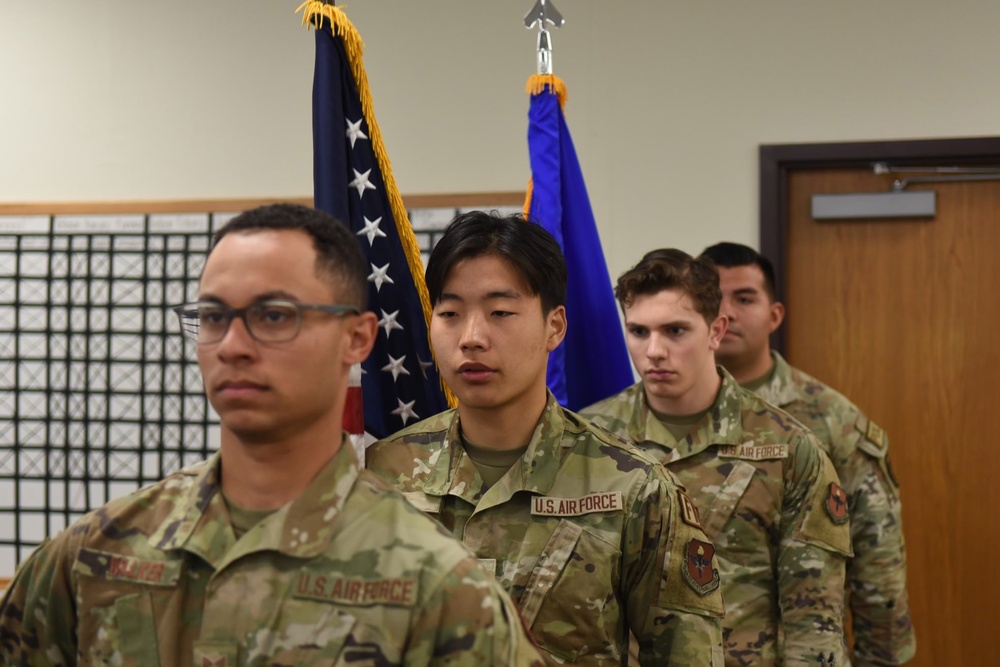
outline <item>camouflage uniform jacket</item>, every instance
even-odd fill
[[[369,448],[367,466],[396,484],[415,505],[436,517],[450,531],[462,539],[518,602],[525,622],[553,665],[620,666],[627,658],[629,628],[639,637],[641,665],[722,666],[720,617],[724,614],[717,569],[712,561],[713,548],[700,529],[684,523],[680,508],[682,492],[676,480],[635,448],[559,406],[551,395],[523,457],[488,491],[461,443],[458,411],[447,411],[403,430]]]
[[[812,435],[795,420],[739,386],[726,371],[719,369],[723,379],[719,395],[702,421],[673,448],[662,444],[675,442],[666,427],[649,412],[642,382],[582,411],[611,432],[628,437],[659,460],[690,490],[706,533],[717,547],[726,605],[723,642],[727,665],[831,666],[844,664],[843,611],[845,557],[850,554],[846,499],[832,465]]]
[[[236,667],[380,665],[542,665],[541,658],[516,619],[517,610],[498,586],[486,578],[466,549],[411,507],[400,495],[360,468],[352,448],[346,443],[300,497],[269,515],[236,542],[219,485],[220,456],[179,472],[158,483],[93,512],[41,547],[22,565],[0,606],[0,664],[30,667],[65,665],[112,665],[124,667]]]
[[[854,555],[847,565],[848,602],[853,623],[855,667],[902,665],[913,657],[916,647],[906,588],[906,562],[899,490],[888,463],[888,439],[883,431],[844,396],[812,377],[788,364],[780,355],[772,352],[775,368],[772,380],[757,392],[770,402],[782,408],[811,429],[830,456],[848,495],[851,520],[851,536]]]

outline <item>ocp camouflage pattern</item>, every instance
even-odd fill
[[[846,508],[836,506],[835,494],[839,480],[829,460],[814,437],[792,417],[740,387],[726,371],[719,369],[722,380],[718,397],[706,415],[679,443],[649,410],[642,382],[581,411],[596,423],[635,443],[680,478],[700,512],[700,521],[716,548],[726,606],[723,645],[727,666],[750,666],[844,665],[843,611],[845,558],[851,553]]]
[[[854,638],[853,664],[857,667],[900,665],[912,659],[916,651],[916,641],[911,619],[906,584],[906,560],[899,490],[889,466],[888,438],[880,427],[868,418],[846,397],[804,372],[793,367],[777,353],[771,352],[775,365],[772,380],[756,391],[765,399],[787,411],[812,430],[830,457],[848,494],[851,519],[851,538],[854,554],[847,566],[847,596]]]
[[[219,455],[93,512],[38,549],[19,570],[0,606],[0,664],[27,667],[111,665],[118,667],[221,667],[450,665],[457,666],[544,664],[517,618],[517,609],[463,546],[414,509],[401,496],[361,467],[347,441],[300,497],[270,515],[236,541],[219,485]]]
[[[627,657],[629,629],[638,637],[640,665],[722,666],[720,619],[724,609],[718,583],[711,582],[719,567],[703,547],[698,561],[688,561],[688,547],[711,544],[701,530],[683,522],[680,512],[681,487],[651,459],[628,444],[559,406],[550,395],[524,456],[488,490],[462,445],[458,411],[449,411],[415,424],[369,448],[366,465],[400,488],[417,507],[436,517],[449,532],[462,539],[517,602],[525,621],[551,665],[620,666]],[[683,570],[688,567],[703,582],[700,590],[684,579]]]

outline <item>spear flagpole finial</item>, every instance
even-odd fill
[[[535,4],[524,17],[524,23],[527,29],[538,27],[537,53],[537,73],[541,75],[553,75],[552,60],[552,49],[551,36],[546,24],[557,28],[563,26],[566,21],[550,0],[536,0]]]

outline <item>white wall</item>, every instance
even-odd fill
[[[676,245],[693,252],[721,239],[758,243],[757,146],[766,143],[1000,135],[1000,54],[995,37],[1000,17],[1000,2],[908,0],[635,0],[629,1],[555,0],[568,24],[554,34],[556,72],[569,84],[569,121],[585,171],[613,276],[626,268],[650,246]],[[0,202],[210,197],[307,196],[311,193],[310,98],[313,43],[293,12],[298,0],[89,0],[85,2],[0,0]],[[533,0],[353,0],[346,8],[367,43],[366,61],[378,116],[403,193],[523,189],[527,175],[524,81],[535,68],[534,35],[519,23]]]

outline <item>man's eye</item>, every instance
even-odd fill
[[[644,336],[648,333],[647,329],[639,327],[628,328],[629,333],[634,336]]]
[[[282,324],[294,319],[294,310],[286,307],[265,306],[259,309],[256,314],[257,319],[263,323],[268,324]]]
[[[499,317],[509,317],[514,315],[514,313],[509,311],[495,310],[497,311],[493,311],[493,315]]]
[[[199,318],[202,323],[206,325],[221,325],[229,318],[226,312],[220,309],[214,308],[202,308],[199,312]]]
[[[678,336],[684,333],[686,329],[682,327],[670,327],[667,331],[669,335],[674,336]]]

